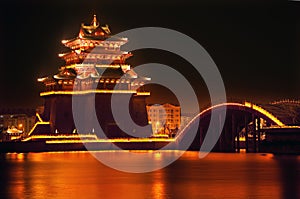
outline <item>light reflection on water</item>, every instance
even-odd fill
[[[100,163],[91,155],[87,152],[67,152],[63,153],[56,153],[0,154],[0,198],[113,198],[152,198],[156,199],[175,198],[298,198],[300,182],[299,156],[279,156],[256,154],[234,154],[212,153],[203,159],[198,159],[198,152],[187,152],[176,162],[165,168],[151,173],[137,174],[125,173],[111,169]],[[158,160],[174,153],[171,152],[149,152]],[[115,157],[121,152],[100,152],[107,153]]]

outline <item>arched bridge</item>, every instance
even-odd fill
[[[299,130],[299,125],[292,122],[294,121],[298,121],[298,115],[292,115],[291,112],[293,112],[291,106],[296,110],[300,107],[300,103],[297,105],[293,104],[290,106],[286,103],[282,103],[263,105],[257,105],[247,102],[243,103],[225,103],[216,105],[206,109],[197,115],[182,129],[177,134],[176,139],[178,143],[187,136],[188,136],[192,128],[199,124],[198,131],[191,147],[191,149],[198,150],[203,143],[210,123],[212,110],[220,115],[225,113],[222,110],[226,109],[226,113],[224,126],[218,125],[221,124],[221,116],[219,122],[214,123],[212,131],[217,133],[214,134],[220,136],[213,150],[216,151],[229,151],[227,152],[238,151],[243,148],[247,151],[258,151],[261,143],[265,139],[266,133],[266,129],[289,129],[294,128]]]

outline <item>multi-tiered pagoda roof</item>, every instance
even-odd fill
[[[110,89],[114,88],[115,84],[119,83],[119,88],[124,89],[133,90],[144,84],[144,82],[148,79],[139,77],[131,68],[129,64],[126,64],[126,60],[133,55],[129,52],[121,51],[121,46],[127,43],[129,39],[113,36],[108,26],[109,25],[101,26],[95,14],[92,21],[90,24],[81,24],[78,36],[72,39],[66,40],[62,40],[62,44],[67,47],[70,51],[58,55],[65,61],[65,65],[61,66],[58,73],[50,77],[41,78],[38,80],[46,85],[46,91],[40,95],[54,94],[48,91],[56,91],[73,90],[74,88],[85,89],[91,88],[91,84],[98,84],[97,88],[102,89]],[[97,82],[93,81],[96,77],[100,80]],[[123,76],[122,80],[119,79]]]

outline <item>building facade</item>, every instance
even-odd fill
[[[23,136],[26,136],[34,126],[36,120],[36,116],[29,116],[25,114],[1,114],[0,117],[0,128],[1,136],[0,140],[3,141],[11,141],[19,139]]]
[[[34,125],[35,123],[36,117],[34,116],[28,116],[25,114],[3,114],[5,115],[0,115],[0,128],[4,130],[5,131],[8,129],[16,129],[25,133],[28,133]]]
[[[147,105],[148,121],[152,126],[153,133],[156,134],[169,134],[176,133],[176,131],[180,128],[181,120],[181,111],[180,106],[176,106],[168,103],[161,105]]]

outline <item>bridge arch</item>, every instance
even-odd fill
[[[224,127],[217,126],[214,130],[217,131],[220,136],[215,148],[220,148],[219,150],[225,149],[225,151],[231,151],[237,148],[235,145],[239,144],[239,138],[239,134],[243,129],[248,137],[248,132],[249,132],[247,128],[251,128],[252,141],[257,142],[255,141],[260,140],[260,131],[258,130],[261,126],[261,121],[265,121],[265,125],[270,126],[277,126],[282,127],[286,126],[283,122],[271,113],[263,108],[257,105],[253,104],[249,102],[241,103],[237,103],[229,102],[216,105],[208,108],[202,111],[198,114],[183,128],[179,131],[176,137],[176,141],[180,142],[184,137],[189,135],[189,130],[195,125],[199,124],[198,132],[196,137],[191,147],[193,149],[198,149],[202,144],[205,140],[205,138],[209,124],[212,110],[216,111],[220,110],[220,114],[225,107],[227,111],[226,116]],[[253,139],[253,134],[255,136]]]

